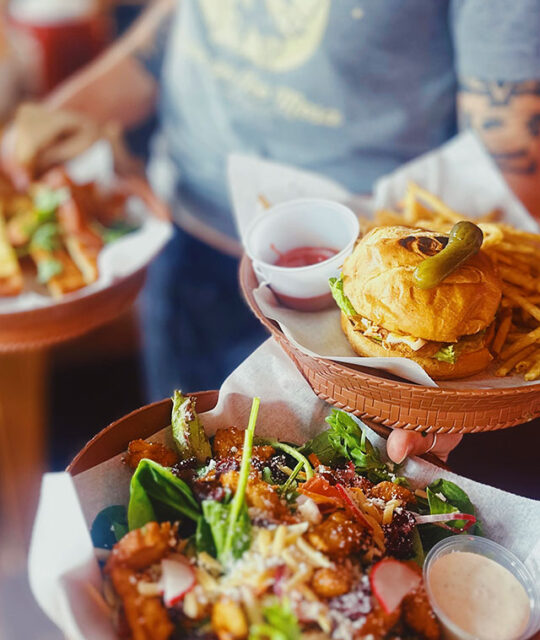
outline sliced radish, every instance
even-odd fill
[[[196,579],[194,570],[185,557],[174,553],[161,561],[162,575],[161,581],[165,606],[171,607],[180,602],[183,598],[195,585]]]
[[[341,484],[337,483],[335,487],[343,501],[346,508],[363,526],[369,530],[372,530],[372,527],[356,504],[346,488]]]
[[[389,614],[393,612],[400,604],[404,597],[418,586],[422,577],[409,566],[395,559],[384,559],[377,563],[372,570],[370,576],[372,590],[385,612]]]
[[[419,515],[415,514],[416,524],[436,524],[436,525],[447,529],[456,533],[466,531],[476,523],[476,517],[470,514],[455,512],[443,514]],[[451,527],[445,523],[451,521],[456,521],[458,520],[462,520],[466,522],[465,526],[461,528]]]

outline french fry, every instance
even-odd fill
[[[536,380],[540,378],[540,352],[538,352],[535,363],[531,366],[525,374],[523,378],[527,381],[532,381]]]
[[[436,216],[422,220],[418,221],[419,226],[437,232],[444,233],[448,234],[452,228],[453,224],[449,222],[437,214]],[[422,221],[424,224],[420,224]]]
[[[418,212],[416,206],[416,200],[414,192],[409,186],[405,195],[403,211],[403,218],[407,224],[412,224],[417,220],[418,216]]]
[[[492,259],[502,262],[509,267],[518,269],[527,272],[529,272],[531,268],[530,260],[525,257],[517,256],[514,254],[510,254],[505,251],[500,249],[498,245],[486,247],[486,251]]]
[[[15,252],[8,239],[5,222],[2,209],[0,207],[0,296],[14,296],[20,294],[23,288],[23,278],[21,269]]]
[[[39,270],[41,265],[47,261],[59,264],[59,271],[50,277],[46,282],[49,291],[53,297],[58,298],[65,294],[78,290],[85,286],[85,281],[81,273],[65,249],[57,249],[53,251],[48,251],[41,249],[31,249],[31,256]]]
[[[540,379],[540,373],[535,366],[540,356],[540,234],[516,229],[507,224],[497,222],[500,211],[494,210],[472,221],[481,228],[484,235],[482,249],[493,261],[503,282],[503,294],[498,325],[492,324],[489,336],[490,349],[500,362],[496,375],[507,375],[511,370],[516,370],[532,379]],[[455,223],[468,218],[452,209],[437,197],[413,182],[407,185],[402,212],[390,211],[378,211],[373,219],[377,226],[402,225],[425,229],[435,232],[448,233]]]
[[[408,224],[419,226],[423,226],[418,222],[423,221],[430,221],[431,225],[436,225],[438,222],[432,210],[422,205],[416,196],[415,188],[409,183],[404,202],[403,216]]]
[[[527,356],[527,358],[521,360],[515,365],[514,370],[518,373],[525,374],[535,363],[540,357],[540,347],[537,346],[535,350]]]
[[[509,242],[507,237],[507,239],[499,244],[499,247],[511,253],[526,254],[532,255],[537,254],[538,248],[518,242]]]
[[[509,374],[516,364],[525,359],[536,349],[536,345],[532,344],[522,349],[516,353],[504,360],[503,362],[495,372],[495,376],[499,377],[503,377]]]
[[[540,338],[540,326],[534,330],[527,333],[512,344],[502,351],[501,355],[501,359],[506,360],[515,354],[519,352],[527,347],[536,343]]]
[[[494,339],[495,335],[495,322],[492,322],[489,326],[484,336],[484,339],[485,345],[489,347],[492,343]]]
[[[482,231],[484,237],[482,245],[483,250],[485,248],[499,245],[503,241],[504,237],[503,232],[498,225],[491,223],[486,223],[478,222],[478,225]]]
[[[453,210],[441,200],[433,194],[415,183],[411,182],[408,187],[411,192],[414,193],[415,197],[421,199],[433,209],[446,219],[453,223],[466,219],[463,215],[458,213]]]
[[[529,232],[514,228],[507,224],[501,223],[500,226],[503,230],[507,236],[518,238],[521,240],[529,240],[538,244],[540,244],[540,234],[532,232]]]
[[[258,197],[258,201],[262,208],[265,209],[269,209],[271,206],[271,204],[264,194],[259,194]]]
[[[523,374],[523,375],[528,372],[528,370],[532,367],[533,363],[530,356],[525,359],[522,360],[515,365],[514,370],[516,373]],[[534,355],[534,353],[530,355]]]
[[[98,279],[98,272],[97,259],[102,245],[97,245],[91,242],[85,242],[86,238],[74,235],[65,236],[65,244],[70,256],[82,274],[86,284],[90,284],[94,282]]]
[[[512,287],[506,286],[503,289],[503,291],[505,296],[514,302],[539,322],[540,322],[540,308],[531,302],[526,298],[517,290]]]
[[[514,268],[499,265],[499,271],[502,279],[513,284],[516,284],[530,291],[536,291],[540,292],[540,280],[529,274],[526,274]]]
[[[512,314],[509,312],[503,316],[498,328],[494,339],[491,347],[491,351],[495,354],[499,354],[507,338],[512,322]]]

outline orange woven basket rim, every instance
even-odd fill
[[[169,397],[159,401],[139,407],[119,418],[95,434],[74,457],[65,470],[75,476],[125,451],[129,441],[138,438],[149,439],[158,431],[170,424],[170,412],[172,408],[172,401]],[[198,408],[202,406],[204,410],[202,414],[204,423],[204,412],[214,409],[218,402],[219,396],[219,390],[205,390],[186,394],[196,399]],[[433,454],[428,453],[419,456],[424,460],[446,470],[450,470],[447,464],[443,462]],[[386,439],[390,430],[369,420],[365,420],[366,424],[380,436]],[[163,419],[161,424],[157,424],[153,421],[158,413]],[[152,421],[148,422],[148,416],[152,416]]]
[[[50,304],[18,311],[5,313],[0,312],[0,323],[3,318],[9,318],[10,321],[24,316],[26,317],[32,314],[39,315],[52,309],[56,310],[71,306],[79,301],[83,300],[91,302],[95,299],[99,298],[101,293],[105,290],[113,290],[118,288],[127,281],[138,276],[147,270],[149,264],[145,264],[129,274],[115,278],[113,282],[105,287],[97,290],[85,291],[91,287],[86,286],[81,289],[81,293],[75,292],[66,295]],[[79,294],[75,297],[70,297],[74,294]]]
[[[402,380],[396,377],[389,378],[358,370],[329,358],[323,358],[319,356],[311,356],[299,350],[305,357],[323,363],[327,366],[335,369],[341,374],[345,372],[349,376],[362,380],[371,380],[376,383],[383,382],[391,383],[403,389],[422,389],[423,393],[436,396],[446,394],[456,397],[474,395],[475,397],[508,396],[526,395],[540,391],[540,383],[533,385],[525,385],[514,387],[475,389],[464,388],[460,389],[450,389],[442,387],[429,387]],[[251,283],[257,283],[251,260],[247,255],[243,253],[239,269],[239,278],[241,290],[245,300],[252,311],[258,319],[271,333],[277,339],[285,342],[293,349],[299,349],[291,343],[276,322],[266,317],[258,305],[253,295],[254,288]]]

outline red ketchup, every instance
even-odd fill
[[[338,253],[338,250],[326,247],[312,247],[306,246],[294,248],[284,252],[279,251],[273,244],[270,248],[277,253],[278,257],[274,264],[281,267],[292,268],[305,267],[320,263],[329,259]],[[318,311],[329,307],[332,303],[332,297],[330,293],[308,298],[304,298],[289,296],[274,291],[275,295],[284,306],[298,310],[305,311]]]
[[[334,249],[325,247],[309,247],[307,246],[294,248],[282,253],[272,244],[271,249],[277,253],[278,258],[274,264],[277,266],[292,268],[303,267],[313,265],[324,261],[336,255],[338,251]]]

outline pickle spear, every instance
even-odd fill
[[[439,284],[465,261],[480,250],[483,240],[483,234],[480,228],[472,222],[466,221],[460,221],[453,226],[450,232],[447,246],[437,254],[422,261],[416,268],[414,274],[414,282],[420,289],[431,289]]]

